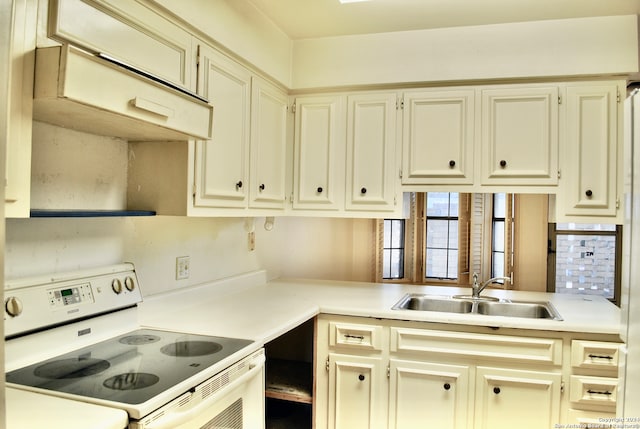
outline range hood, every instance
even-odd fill
[[[140,141],[180,141],[192,138],[201,140],[211,138],[213,118],[213,107],[201,98],[161,82],[151,76],[140,73],[124,65],[68,45],[37,49],[34,90],[33,119],[40,121],[95,134]]]

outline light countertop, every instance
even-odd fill
[[[535,301],[550,301],[563,318],[562,321],[493,316],[402,310],[391,310],[392,306],[407,293],[422,293],[445,296],[470,293],[470,288],[466,288],[296,279],[279,279],[271,282],[251,284],[252,280],[247,277],[247,285],[227,289],[224,285],[214,284],[163,296],[152,296],[141,305],[141,321],[143,325],[214,335],[228,336],[252,339],[260,344],[266,343],[320,313],[453,324],[462,326],[467,325],[536,330],[616,335],[620,333],[620,309],[602,297],[590,296],[486,289],[482,294],[505,299]]]
[[[470,288],[464,288],[296,279],[281,279],[266,283],[263,270],[232,278],[145,298],[138,311],[139,321],[142,326],[209,335],[252,339],[255,343],[216,364],[222,369],[304,322],[321,313],[329,314],[453,324],[464,330],[465,326],[484,326],[547,331],[618,335],[620,331],[620,309],[601,297],[498,290],[484,290],[483,295],[513,300],[550,301],[564,319],[560,321],[405,310],[391,310],[392,306],[407,293],[421,293],[444,296],[470,293]],[[125,428],[127,415],[123,411],[7,388],[8,429],[47,426],[59,421],[66,429],[92,427],[99,429]],[[24,418],[47,420],[43,425],[24,425]],[[72,419],[64,418],[73,415]]]

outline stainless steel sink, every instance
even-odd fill
[[[476,314],[481,315],[539,319],[558,320],[564,320],[550,302],[521,301],[499,300],[495,298],[487,297],[473,299],[465,296],[455,296],[451,297],[420,294],[407,294],[391,308],[395,310],[427,311],[466,314]]]
[[[471,313],[473,306],[473,301],[454,299],[446,297],[438,297],[426,295],[408,294],[393,307],[393,309],[398,310],[402,309],[406,310],[429,311],[433,311],[455,313]]]
[[[509,302],[479,302],[477,305],[477,313],[486,315],[512,317],[543,319],[563,320],[553,306],[547,302],[529,302],[511,301]]]

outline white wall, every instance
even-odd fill
[[[373,238],[373,223],[369,220],[277,218],[272,232],[264,230],[264,218],[255,219],[256,249],[249,251],[244,218],[197,218],[157,216],[151,217],[7,219],[6,244],[6,279],[69,271],[129,261],[136,264],[145,296],[174,289],[208,282],[256,270],[266,269],[268,278],[287,276],[353,280],[369,280],[372,274],[373,254],[371,245]],[[124,209],[126,204],[127,142],[121,139],[105,137],[63,128],[40,122],[33,122],[32,207],[44,209]],[[186,280],[175,280],[175,259],[180,256],[190,256],[191,276]]]
[[[273,231],[268,232],[258,226],[256,230],[256,251],[249,251],[243,219],[208,219],[158,216],[154,217],[14,219],[7,219],[6,268],[6,278],[14,278],[75,270],[129,261],[136,265],[141,282],[144,296],[207,282],[260,269],[266,269],[269,277],[279,276],[280,270],[280,252],[285,230],[277,220]],[[175,258],[179,256],[190,256],[191,277],[186,280],[175,280]]]
[[[286,234],[283,244],[282,277],[302,277],[337,280],[374,281],[375,276],[375,250],[374,233],[375,221],[370,219],[291,218],[284,219]]]
[[[427,82],[567,76],[636,73],[638,69],[638,24],[636,15],[572,19],[462,27],[300,40],[294,41],[293,62],[293,89],[405,82]]]
[[[192,0],[186,1],[164,0],[154,1],[180,17],[187,23],[209,36],[222,46],[238,55],[287,87],[291,85],[291,64],[292,42],[285,34],[251,4],[247,2],[235,0]]]

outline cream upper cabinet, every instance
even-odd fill
[[[487,88],[481,90],[481,184],[486,185],[556,185],[558,180],[558,130],[559,119],[558,114],[559,90],[557,86],[519,86]]]
[[[440,364],[408,360],[391,359],[389,375],[390,379],[389,394],[389,429],[414,429],[419,421],[421,427],[433,428],[468,429],[472,424],[472,414],[469,409],[471,402],[469,382],[471,368],[467,365]]]
[[[51,0],[49,8],[48,34],[51,38],[76,45],[96,53],[101,53],[184,88],[194,90],[196,64],[194,56],[194,37],[188,32],[159,13],[140,2],[129,0]]]
[[[327,429],[381,429],[386,428],[386,393],[387,387],[385,369],[381,357],[372,357],[358,356],[330,353],[328,360],[329,375],[328,420]]]
[[[397,182],[399,178],[396,151],[397,112],[396,108],[397,94],[393,93],[376,93],[352,95],[348,96],[346,187],[347,191],[346,210],[378,211],[394,211],[396,203]]]
[[[196,142],[195,167],[195,186],[194,207],[246,207],[248,202],[249,176],[249,154],[251,102],[251,73],[234,61],[205,45],[200,45],[199,50],[200,60],[198,84],[198,93],[208,98],[214,109],[212,139]]]
[[[511,429],[516,421],[519,428],[531,429],[550,428],[560,421],[560,409],[562,378],[560,373],[532,371],[486,367],[477,367],[476,372],[476,379],[475,416],[477,429]]]
[[[624,91],[624,84],[594,82],[590,84],[574,84],[566,86],[566,138],[563,144],[563,154],[561,183],[559,199],[564,216],[594,216],[613,217],[618,214],[618,176],[622,168],[619,137],[622,105],[619,101],[620,94]]]
[[[344,96],[338,95],[329,95],[325,96],[316,96],[298,97],[295,101],[294,160],[293,209],[336,210],[342,207],[344,194],[345,144],[344,123],[345,125]]]
[[[284,209],[286,195],[286,134],[287,112],[288,108],[287,95],[284,91],[278,88],[261,78],[254,76],[252,80],[251,134],[250,141],[250,170],[249,207]]]
[[[6,148],[5,195],[5,217],[29,217],[30,211],[32,108],[33,81],[32,77],[34,72],[37,2],[33,0],[14,0],[13,5],[13,19],[9,51],[10,60],[9,75],[9,88],[8,107],[9,115],[7,123]]]
[[[403,131],[402,135],[403,149],[402,184],[473,184],[474,129],[475,89],[470,89],[409,91],[404,93]]]

